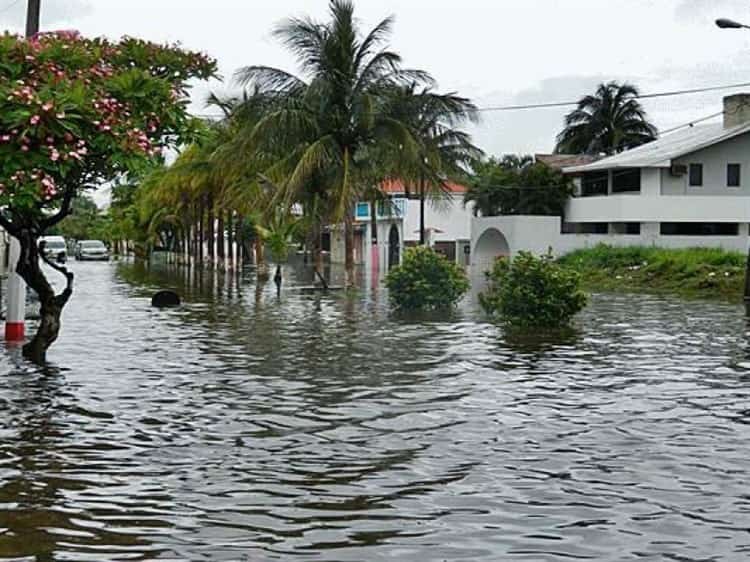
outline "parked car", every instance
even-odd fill
[[[41,238],[40,243],[44,241],[44,253],[47,258],[61,263],[65,263],[67,259],[67,248],[65,240],[62,236],[46,236]]]
[[[77,260],[82,261],[90,260],[91,261],[109,261],[109,252],[106,246],[102,241],[96,240],[86,240],[86,241],[77,242],[75,254]]]

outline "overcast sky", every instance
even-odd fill
[[[456,91],[483,106],[572,100],[593,90],[598,81],[629,80],[646,92],[750,82],[750,31],[719,30],[712,22],[721,16],[750,22],[750,0],[356,0],[356,7],[364,28],[368,28],[392,13],[397,19],[391,46],[403,55],[406,66],[430,70],[444,91]],[[201,50],[218,59],[222,75],[229,81],[235,70],[243,65],[266,64],[294,70],[294,61],[270,35],[271,27],[288,16],[306,14],[325,18],[328,0],[42,0],[42,28],[48,30],[74,28],[86,35],[137,36],[156,41],[178,41],[188,48]],[[490,153],[551,151],[566,109],[546,109],[485,114],[482,124],[474,130],[476,142]],[[644,102],[657,126],[664,129],[720,111],[722,92]],[[13,31],[22,31],[26,0],[0,0],[0,25]],[[208,86],[195,89],[195,109],[200,113]],[[230,86],[215,83],[209,88],[220,92]]]

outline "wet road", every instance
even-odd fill
[[[238,282],[213,275],[198,278],[116,264],[72,264],[78,275],[77,291],[65,315],[63,337],[50,353],[51,367],[41,370],[24,363],[13,350],[0,349],[0,560],[46,561],[191,560],[428,561],[459,560],[750,560],[750,352],[747,325],[742,307],[637,296],[598,296],[579,320],[576,333],[533,341],[506,336],[467,302],[451,318],[403,318],[389,313],[384,291],[325,297],[303,295],[292,286],[277,301],[272,283],[256,288],[251,273]],[[152,291],[177,287],[188,302],[178,310],[156,311],[148,306]]]

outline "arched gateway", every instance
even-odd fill
[[[510,247],[506,238],[500,231],[494,228],[488,228],[480,237],[477,242],[473,252],[472,264],[475,271],[483,273],[491,268],[495,260],[499,257],[507,257],[511,255]]]

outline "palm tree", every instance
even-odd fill
[[[330,21],[319,22],[306,17],[290,19],[277,27],[274,33],[296,57],[301,71],[300,77],[276,68],[261,66],[252,66],[241,69],[236,76],[243,85],[252,84],[263,92],[275,92],[283,106],[267,114],[255,127],[250,138],[259,151],[276,151],[283,145],[294,158],[294,166],[283,186],[288,200],[301,201],[312,187],[325,194],[325,210],[330,222],[344,222],[346,285],[353,285],[354,263],[354,204],[365,190],[365,175],[358,170],[357,157],[362,150],[384,142],[402,146],[406,153],[414,155],[416,144],[406,124],[385,112],[384,96],[388,89],[411,82],[431,83],[427,73],[401,69],[401,56],[387,48],[386,43],[393,25],[393,17],[386,18],[365,35],[361,33],[355,20],[353,3],[349,0],[330,0]]]
[[[428,88],[419,89],[413,84],[394,88],[390,94],[390,113],[406,123],[417,143],[417,158],[405,158],[401,150],[397,150],[397,160],[396,168],[401,176],[408,184],[415,185],[420,204],[420,244],[425,245],[425,202],[427,198],[438,200],[446,195],[449,183],[465,177],[472,164],[480,159],[484,152],[472,143],[469,135],[457,127],[465,122],[477,120],[477,108],[471,101],[454,93],[440,94]]]
[[[577,107],[565,117],[565,128],[557,137],[556,152],[578,154],[605,154],[609,155],[650,142],[656,138],[658,133],[656,127],[649,122],[645,111],[638,100],[639,92],[635,86],[626,83],[613,82],[599,84],[595,95],[588,95],[580,99]]]

